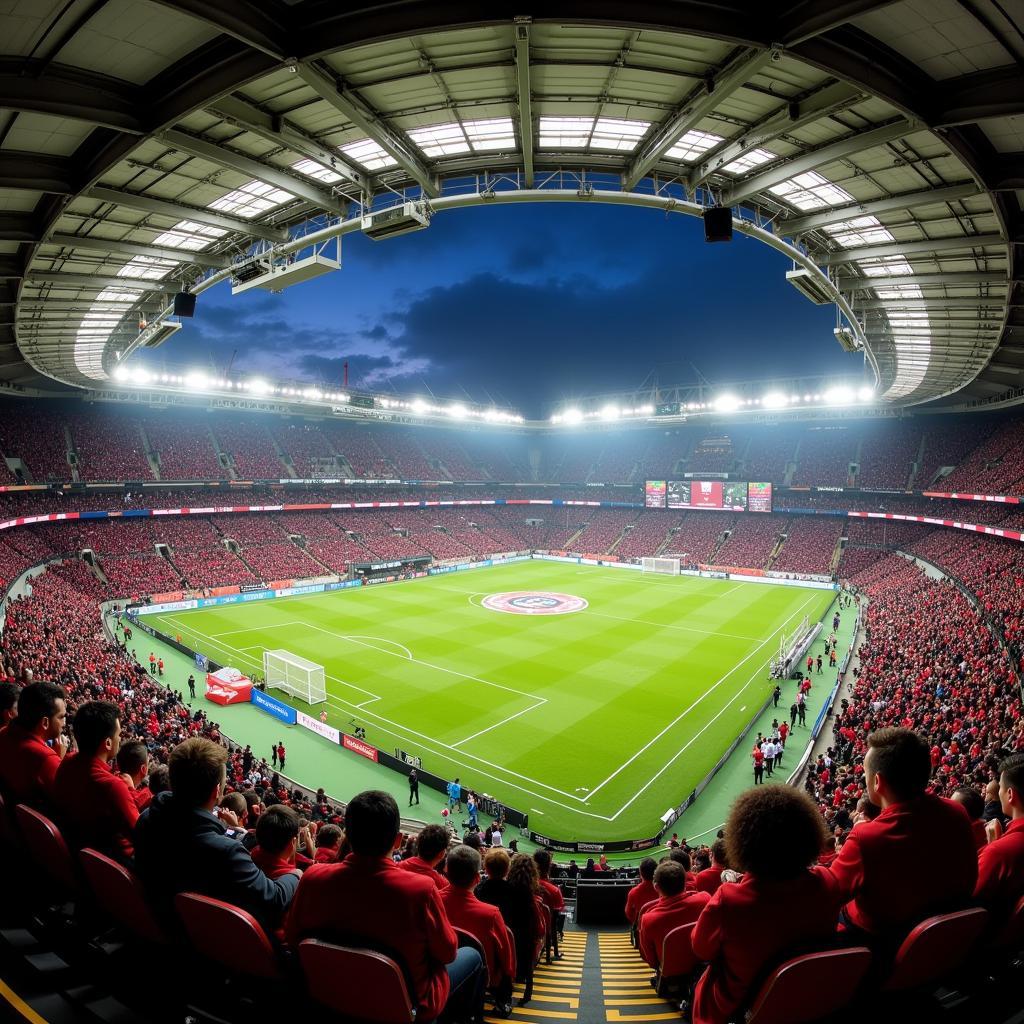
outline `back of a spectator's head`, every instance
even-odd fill
[[[967,786],[956,789],[952,795],[952,799],[963,806],[972,821],[980,820],[984,813],[985,801],[983,796],[979,790]]]
[[[508,854],[503,848],[493,848],[487,852],[484,858],[484,869],[490,879],[502,880],[507,876],[511,860]]]
[[[75,714],[72,727],[76,743],[80,752],[87,756],[105,755],[108,759],[118,753],[120,729],[120,711],[117,705],[109,701],[95,700],[81,705]]]
[[[707,850],[700,850],[693,855],[693,866],[694,870],[699,871],[705,870],[711,866],[711,853]]]
[[[256,838],[261,849],[272,854],[279,854],[290,850],[291,845],[297,838],[300,826],[298,813],[292,808],[282,803],[270,809],[260,817],[256,825]]]
[[[233,812],[239,819],[240,823],[244,823],[248,816],[248,806],[242,793],[236,791],[224,795],[218,805]]]
[[[321,826],[317,833],[315,843],[317,849],[336,849],[340,848],[343,838],[343,831],[339,826],[329,823]]]
[[[17,708],[20,689],[16,684],[9,682],[1,682],[0,687],[0,726],[7,724],[17,716]]]
[[[482,844],[481,838],[479,832],[475,831],[470,831],[463,837],[463,844],[471,847],[479,851]]]
[[[461,888],[473,888],[480,880],[481,857],[478,850],[465,844],[460,844],[449,851],[446,863],[446,874],[451,884]]]
[[[57,733],[63,728],[63,718],[66,710],[64,689],[52,683],[43,681],[29,684],[21,689],[18,701],[18,724],[29,732],[35,732],[42,724],[46,723],[55,727],[56,720],[60,720],[60,728]],[[47,729],[49,738],[56,738],[50,734],[52,729]]]
[[[869,820],[874,820],[882,810],[876,805],[866,796],[862,796],[857,801],[855,810],[866,817]]]
[[[726,828],[726,849],[729,868],[766,880],[783,880],[795,878],[818,858],[828,837],[819,809],[804,792],[785,785],[766,785],[747,790],[738,797],[731,808]]]
[[[552,860],[550,852],[543,849],[539,849],[533,852],[533,859],[537,867],[540,878],[547,879],[550,873]]]
[[[121,744],[117,757],[118,770],[135,778],[141,771],[144,778],[149,764],[149,753],[146,744],[140,740],[134,740]]]
[[[201,737],[192,737],[179,744],[170,754],[168,767],[171,789],[175,797],[188,806],[201,807],[216,802],[225,779],[225,768],[227,760],[227,750],[219,744]]]
[[[240,792],[245,801],[247,813],[250,817],[254,818],[258,816],[260,800],[259,794],[253,789],[247,789]]]
[[[417,847],[419,856],[423,861],[432,862],[445,852],[448,846],[449,836],[447,829],[437,824],[429,824],[419,833]]]
[[[168,766],[164,764],[159,764],[151,768],[149,775],[149,787],[154,796],[162,792],[169,792],[171,789],[169,770]]]
[[[922,736],[907,728],[885,728],[869,734],[868,749],[864,762],[867,793],[873,802],[880,805],[913,799],[925,793],[931,773],[931,757],[927,742]]]
[[[726,844],[724,839],[718,838],[711,844],[711,853],[714,864],[723,867],[728,867]]]
[[[667,858],[679,864],[680,864],[685,872],[690,871],[692,864],[690,854],[685,850],[681,848],[677,848],[670,851]]]
[[[1004,814],[1009,816],[1024,815],[1024,751],[1019,751],[1010,755],[1000,762],[999,769],[999,796]]]
[[[657,862],[654,858],[646,857],[639,863],[639,874],[642,879],[649,881],[653,879],[655,871],[657,867]]]
[[[385,856],[393,850],[400,831],[400,812],[396,801],[389,793],[371,790],[357,794],[348,804],[345,816],[346,835],[355,854],[374,857]]]
[[[668,858],[659,863],[653,875],[653,883],[660,894],[666,896],[674,896],[683,892],[685,888],[687,871],[676,859]]]

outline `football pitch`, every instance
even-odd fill
[[[372,587],[151,616],[146,621],[223,664],[262,674],[263,650],[282,648],[325,666],[329,723],[351,733],[353,721],[366,728],[367,741],[389,752],[397,747],[422,757],[423,768],[529,813],[532,829],[557,839],[599,841],[656,835],[661,815],[690,794],[760,707],[770,691],[768,670],[782,634],[790,634],[806,614],[812,623],[823,616],[836,595],[827,591],[681,576],[675,577],[564,563],[529,561]],[[323,757],[356,757],[324,745]]]

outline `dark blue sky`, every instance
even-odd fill
[[[633,208],[553,203],[450,211],[437,215],[427,231],[375,243],[358,234],[342,239],[342,270],[275,296],[256,291],[233,298],[226,284],[199,296],[195,319],[149,360],[223,370],[236,348],[235,369],[340,385],[343,361],[349,360],[351,384],[400,392],[510,404],[529,416],[545,416],[566,399],[633,387],[653,377],[665,384],[691,383],[699,371],[714,383],[730,383],[781,374],[860,373],[861,357],[843,354],[832,337],[834,308],[813,306],[784,281],[789,261],[763,244],[737,235],[730,244],[707,245],[699,219]]]

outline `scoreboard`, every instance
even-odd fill
[[[767,513],[772,512],[772,484],[768,482],[680,480],[674,481],[648,480],[645,487],[645,506],[650,508],[689,509],[762,512]]]

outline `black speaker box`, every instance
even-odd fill
[[[179,292],[174,295],[173,304],[173,311],[174,315],[182,317],[194,317],[196,302],[196,295],[188,292]]]
[[[703,217],[706,242],[724,242],[732,240],[733,234],[732,212],[730,208],[717,206],[708,208],[703,211]]]

